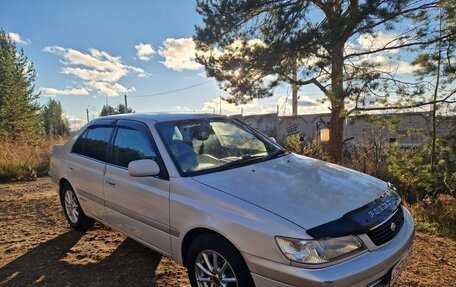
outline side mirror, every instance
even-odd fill
[[[269,137],[269,138],[272,142],[277,143],[277,139],[276,141],[275,137]]]
[[[137,177],[157,176],[160,172],[160,169],[158,165],[154,160],[150,159],[143,159],[141,160],[136,160],[129,163],[128,168],[128,169],[130,176]]]

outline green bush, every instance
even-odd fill
[[[420,200],[429,197],[434,198],[439,194],[444,194],[455,195],[456,181],[456,160],[454,148],[456,143],[449,138],[437,141],[434,165],[431,162],[431,150],[428,143],[421,148],[402,149],[395,145],[391,146],[387,151],[388,170],[395,180],[399,188],[409,201]]]

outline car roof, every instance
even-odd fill
[[[206,113],[132,113],[130,114],[125,114],[108,116],[99,118],[93,121],[94,122],[101,120],[134,120],[141,121],[147,123],[153,123],[170,121],[181,120],[186,120],[208,118],[220,118],[226,116],[221,115]]]

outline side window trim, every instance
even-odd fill
[[[160,168],[160,173],[157,177],[163,180],[169,181],[169,174],[165,165],[159,149],[158,148],[155,141],[149,128],[145,123],[137,121],[131,120],[119,120],[115,125],[115,129],[113,133],[107,150],[109,153],[106,158],[107,159],[106,164],[110,165],[110,166],[125,170],[129,169],[112,163],[112,153],[114,142],[118,132],[119,128],[125,128],[135,130],[144,134],[151,144],[151,148],[152,147],[156,154],[156,161]]]
[[[108,144],[106,159],[106,164],[112,166],[119,167],[120,169],[120,166],[118,166],[112,163],[112,152],[115,139],[116,138],[119,127],[114,125],[113,130],[109,143]]]

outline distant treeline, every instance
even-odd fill
[[[35,90],[34,82],[36,77],[36,71],[34,65],[25,55],[23,49],[17,49],[16,44],[3,29],[0,29],[0,141],[7,141],[26,140],[30,142],[35,140],[43,135],[65,135],[69,134],[69,126],[68,121],[64,116],[60,102],[54,99],[50,98],[46,105],[40,106],[37,102],[39,95]]]

